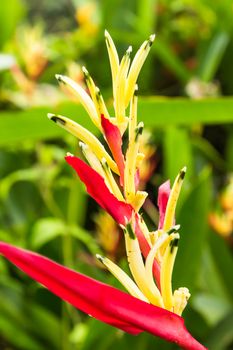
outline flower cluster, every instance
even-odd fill
[[[229,239],[231,236],[233,232],[233,174],[231,174],[230,173],[229,182],[222,192],[219,196],[217,204],[220,207],[218,211],[211,212],[209,215],[209,222],[211,227],[221,236]]]
[[[101,93],[88,72],[83,66],[83,71],[89,94],[75,82],[66,76],[58,75],[56,77],[60,84],[74,94],[87,111],[92,121],[102,134],[110,151],[91,133],[79,124],[61,115],[48,114],[48,118],[78,138],[81,149],[87,162],[69,153],[65,158],[68,164],[72,166],[86,187],[87,191],[103,209],[110,214],[122,229],[131,277],[110,259],[97,255],[97,257],[105,266],[121,283],[130,295],[70,270],[31,252],[27,252],[0,242],[0,252],[24,271],[58,295],[80,309],[97,318],[130,333],[135,334],[145,331],[177,343],[185,349],[206,349],[187,332],[181,316],[190,295],[188,289],[183,287],[173,291],[172,286],[172,273],[179,242],[179,225],[175,225],[175,209],[186,171],[185,167],[180,171],[171,189],[169,180],[161,185],[158,192],[159,222],[157,230],[150,232],[140,212],[142,206],[147,196],[146,192],[138,189],[140,177],[140,165],[144,156],[140,146],[144,123],[137,121],[138,88],[136,82],[142,66],[149,52],[155,37],[151,35],[141,46],[131,62],[132,46],[128,48],[120,61],[114,43],[107,30],[105,36],[112,74],[114,117],[110,116]],[[126,153],[123,152],[123,135],[127,142]]]
[[[98,256],[99,259],[122,284],[130,294],[144,301],[176,313],[181,314],[190,295],[187,288],[180,288],[173,292],[171,280],[173,267],[179,239],[178,226],[174,224],[175,209],[186,169],[182,169],[177,177],[171,191],[169,181],[160,186],[158,201],[160,213],[159,229],[150,233],[139,211],[147,196],[146,192],[137,189],[140,177],[140,164],[145,155],[140,152],[141,137],[143,130],[143,123],[137,121],[137,93],[138,89],[136,83],[141,67],[147,56],[154,39],[153,35],[141,45],[130,66],[131,45],[127,50],[120,62],[114,43],[107,31],[105,34],[112,74],[115,117],[110,116],[99,89],[84,66],[83,70],[86,82],[90,95],[71,79],[65,76],[57,75],[57,80],[68,89],[76,94],[79,100],[88,112],[91,119],[103,135],[111,151],[111,155],[94,135],[77,123],[63,116],[49,114],[49,118],[80,139],[80,146],[89,165],[71,154],[67,155],[66,160],[76,171],[80,178],[86,185],[89,193],[116,221],[122,228],[124,233],[127,256],[131,273],[134,281],[123,271],[109,259]],[[127,129],[128,145],[125,155],[122,151],[122,138]],[[126,111],[129,104],[129,117],[126,116]]]

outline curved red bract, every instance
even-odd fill
[[[124,157],[122,151],[122,139],[121,134],[119,128],[115,125],[108,119],[103,116],[105,115],[101,115],[101,124],[107,141],[112,154],[115,161],[118,167],[120,174],[120,180],[122,187],[124,183],[124,166],[125,168]]]
[[[170,194],[171,191],[170,186],[170,181],[168,180],[162,184],[159,188],[158,193],[158,204],[157,202],[159,209],[159,224],[158,229],[161,229],[163,226],[165,215],[167,204]]]
[[[87,191],[93,199],[114,218],[117,223],[125,226],[130,220],[132,215],[133,209],[131,205],[117,199],[109,190],[105,183],[104,179],[94,170],[79,158],[74,156],[66,156],[65,158],[68,164],[72,166],[77,173],[82,182],[86,185]]]
[[[156,336],[162,337],[168,341],[178,343],[183,349],[192,350],[204,350],[206,348],[194,339],[187,330],[184,325],[184,321],[180,316],[163,309],[144,302],[117,289],[88,277],[65,267],[45,257],[30,251],[19,248],[6,243],[0,242],[0,254],[10,261],[32,278],[43,285],[56,295],[86,313],[91,315],[97,319],[121,329],[132,334],[137,334],[143,331],[146,331]]]

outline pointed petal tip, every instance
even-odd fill
[[[70,157],[74,157],[74,155],[72,153],[68,152],[67,151],[66,156],[65,158]]]
[[[48,113],[47,116],[48,118],[57,124],[64,127],[64,126],[66,123],[66,121],[64,117],[63,116],[50,113]]]
[[[84,142],[80,141],[79,144],[79,148],[80,146],[81,150],[87,149],[88,147]]]
[[[186,174],[187,169],[186,165],[185,167],[183,167],[180,171],[179,175],[180,179],[182,179],[183,180]]]
[[[52,113],[47,113],[47,117],[51,120],[53,120],[54,117],[56,117],[56,115]]]
[[[82,66],[82,72],[83,72],[85,79],[86,77],[86,80],[89,75],[89,73],[85,66]]]
[[[132,52],[132,46],[130,45],[127,50],[126,53],[129,54]]]
[[[151,35],[150,34],[149,40],[152,44],[155,39],[156,35],[156,34],[155,33]]]
[[[96,257],[102,264],[104,260],[104,256],[103,258],[100,254],[96,254]]]
[[[64,78],[65,80],[66,76],[60,74],[56,74],[55,77],[59,83],[61,83],[65,84]]]

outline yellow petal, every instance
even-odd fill
[[[99,117],[97,112],[95,108],[95,104],[85,90],[74,81],[68,77],[61,75],[56,74],[56,78],[60,84],[61,83],[66,87],[72,92],[73,92],[78,99],[81,104],[82,102],[82,104],[86,110],[94,124],[101,130],[101,125]]]
[[[184,287],[182,287],[177,290],[175,290],[174,295],[174,305],[173,312],[179,315],[181,315],[187,304],[188,299],[190,298],[191,294],[190,294],[188,289]]]
[[[104,147],[96,137],[86,129],[79,124],[68,118],[60,115],[48,114],[48,118],[52,120],[60,126],[78,138],[83,142],[88,145],[100,161],[103,158],[105,158],[110,167],[115,173],[119,175],[119,171],[117,166],[113,159],[110,156],[106,151]]]
[[[169,237],[168,243],[169,241],[169,243],[164,254],[161,266],[161,275],[160,279],[161,283],[161,291],[164,304],[166,309],[172,312],[173,304],[172,282],[172,273],[175,259],[178,248],[179,233],[172,233]]]
[[[165,243],[168,240],[170,240],[169,236],[167,234],[163,234],[160,238],[157,239],[155,243],[152,247],[146,259],[145,267],[147,278],[150,284],[154,284],[153,270],[153,266],[154,260],[159,249],[161,245]]]
[[[131,224],[128,224],[126,228],[124,228],[126,248],[129,265],[130,269],[135,281],[142,292],[152,304],[156,305],[163,308],[163,302],[160,293],[155,285],[151,285],[147,279],[145,268],[140,249],[138,241],[132,229]]]
[[[116,78],[118,73],[119,67],[119,59],[117,51],[113,41],[110,35],[106,29],[105,32],[105,37],[107,49],[108,52],[111,69],[112,76],[113,90],[113,95],[115,101],[116,83]]]
[[[105,176],[107,179],[110,186],[110,189],[111,191],[115,196],[118,200],[123,201],[124,201],[124,198],[114,178],[106,160],[104,159],[106,158],[102,158],[101,162]]]
[[[124,101],[125,99],[125,95],[126,79],[130,63],[130,54],[132,50],[132,49],[131,45],[127,50],[123,57],[121,61],[116,79],[116,87],[114,103],[116,117],[119,124],[125,121],[125,105]]]
[[[117,279],[126,289],[130,294],[139,299],[148,303],[149,302],[148,300],[143,294],[131,278],[118,266],[109,259],[101,256],[100,255],[96,255],[96,256],[107,268]]]
[[[148,195],[148,193],[144,191],[137,191],[135,195],[129,196],[127,200],[133,207],[136,213],[137,212],[138,212],[144,203]]]
[[[90,93],[92,99],[94,103],[100,119],[102,113],[105,117],[105,118],[109,118],[110,117],[106,106],[101,93],[99,89],[95,84],[89,73],[85,67],[82,67],[82,71],[83,71],[86,83]]]
[[[185,166],[179,173],[175,180],[169,197],[165,214],[164,222],[163,226],[163,230],[166,231],[170,230],[172,228],[175,216],[175,211],[177,202],[181,189],[186,172],[187,168]]]
[[[138,76],[147,56],[150,50],[152,44],[155,38],[155,35],[151,35],[148,40],[143,43],[137,52],[135,56],[131,65],[127,80],[126,92],[125,97],[125,107],[127,108],[128,105],[132,97],[134,91],[134,87],[136,83]]]
[[[79,145],[81,149],[83,154],[92,168],[96,171],[104,178],[105,178],[105,173],[103,169],[100,161],[96,156],[94,152],[89,149],[88,145],[87,145],[82,142],[79,142]]]

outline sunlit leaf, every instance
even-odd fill
[[[210,203],[211,183],[211,172],[209,168],[205,168],[199,175],[198,180],[182,205],[177,220],[181,225],[181,229],[180,231],[181,237],[179,245],[179,252],[177,255],[177,259],[175,267],[174,280],[175,285],[179,287],[188,286],[192,294],[197,285],[197,279],[199,271],[201,268],[201,260],[203,247],[206,241],[208,224],[207,220]]]
[[[207,343],[208,348],[212,350],[220,350],[231,349],[230,345],[233,343],[233,309],[217,326],[212,329],[209,335]]]
[[[226,300],[215,296],[210,294],[200,293],[199,293],[192,298],[192,305],[195,309],[195,310],[199,312],[211,326],[215,325],[227,315],[232,309],[232,304],[230,303]]]

